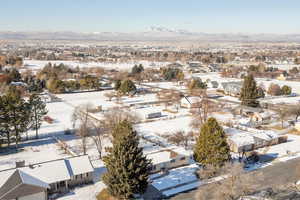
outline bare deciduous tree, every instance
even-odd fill
[[[81,141],[81,147],[84,155],[87,151],[87,138],[89,137],[91,129],[91,120],[89,114],[89,110],[91,110],[92,106],[91,104],[84,104],[76,107],[73,112],[72,117],[73,128],[75,129],[77,121],[79,124],[79,126],[77,130],[76,131],[76,135],[80,137]]]
[[[295,121],[298,121],[298,119],[300,115],[300,104],[298,104],[293,106],[289,109],[289,113],[294,116],[295,116]]]
[[[186,133],[183,131],[178,131],[172,134],[167,135],[163,135],[163,137],[165,137],[168,141],[169,142],[174,144],[178,146],[182,145],[183,146],[185,147],[183,148],[187,148],[189,143],[189,142],[193,140],[193,132],[190,132]]]
[[[281,108],[280,108],[276,110],[276,112],[281,122],[281,128],[284,128],[284,122],[286,119],[290,114],[290,113],[287,109]]]
[[[139,118],[134,112],[125,109],[121,109],[118,107],[114,107],[116,108],[113,108],[108,112],[104,114],[104,117],[105,119],[103,123],[103,127],[105,131],[106,134],[110,134],[108,135],[111,136],[110,133],[113,128],[122,121],[125,120],[126,120],[134,124],[141,120]],[[111,137],[110,137],[111,139],[113,138]]]
[[[207,94],[206,91],[207,90],[199,89],[195,89],[190,93],[194,96],[200,97],[198,102],[194,103],[194,104],[191,111],[193,116],[192,122],[191,122],[190,126],[194,129],[199,129],[203,123],[205,123],[208,118],[210,117],[213,112],[216,112],[222,109],[224,105],[220,103],[217,103],[209,99]]]
[[[102,155],[103,143],[104,138],[106,137],[106,133],[104,127],[104,122],[102,121],[93,121],[92,124],[93,131],[91,137],[96,147],[99,154],[99,158],[102,159]]]

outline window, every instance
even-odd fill
[[[156,166],[154,164],[152,167],[152,170],[156,170]]]
[[[182,160],[182,161],[186,159],[185,157],[181,157],[180,160]]]
[[[65,181],[61,181],[59,184],[59,187],[65,187],[66,183],[65,185]]]
[[[175,161],[177,160],[173,159],[169,162],[174,163],[175,163]]]

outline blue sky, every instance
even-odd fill
[[[173,29],[185,29],[191,31],[214,33],[229,33],[233,32],[252,33],[300,33],[300,0],[195,0],[0,0],[1,4],[0,19],[0,31],[67,31],[90,32],[115,31],[124,32],[132,32],[148,30],[150,26],[161,26]]]

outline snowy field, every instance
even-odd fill
[[[145,135],[161,135],[170,134],[175,132],[185,130],[183,131],[187,132],[191,130],[190,125],[191,121],[191,117],[180,117],[178,118],[177,118],[169,120],[161,120],[147,123],[137,124],[135,127],[138,132]]]
[[[35,71],[36,70],[42,69],[46,64],[50,63],[59,65],[58,64],[62,63],[69,66],[74,68],[78,66],[78,67],[83,68],[97,67],[101,67],[106,69],[125,70],[131,70],[132,67],[137,64],[141,64],[146,68],[159,68],[165,66],[169,64],[168,62],[154,62],[144,61],[134,62],[118,63],[98,62],[87,62],[73,61],[55,60],[51,61],[35,60],[24,60],[24,66],[27,68]]]
[[[145,85],[159,88],[166,89],[175,89],[179,90],[183,92],[187,91],[187,88],[183,85],[178,85],[177,82],[148,82],[146,83],[142,83]]]
[[[114,97],[110,102],[106,96],[105,98],[105,94],[110,92],[112,91],[98,91],[94,92],[75,93],[63,94],[58,94],[57,96],[69,104],[74,107],[81,105],[88,104],[90,103],[94,106],[102,106],[103,110],[106,110],[115,107],[125,106],[129,106],[132,104],[145,103],[150,102],[157,101],[157,99],[156,94],[154,94],[136,95],[132,97],[124,96],[120,99],[120,104],[117,103],[115,98]]]
[[[274,79],[258,78],[255,80],[257,81],[257,85],[259,85],[263,84],[266,89],[268,89],[270,84],[273,83],[273,84],[277,84],[280,86],[287,85],[291,87],[292,87],[292,92],[300,94],[300,82],[292,81],[287,81]],[[227,82],[234,82],[243,81],[242,79],[234,78],[227,78],[221,77],[219,73],[217,72],[211,72],[209,73],[203,73],[193,74],[193,77],[197,77],[201,78],[202,81],[205,81],[209,79],[211,81],[217,81],[219,84],[219,87],[221,87],[221,84],[219,83]]]
[[[103,109],[106,109],[118,106],[115,101],[108,101],[108,99],[109,98],[105,97],[105,93],[107,93],[107,91],[99,91],[95,92],[89,92],[79,93],[59,94],[57,96],[69,104],[74,107],[81,105],[87,104],[89,103],[93,105],[94,106],[102,106]]]
[[[51,138],[43,138],[45,139],[41,139],[32,141],[28,141],[20,144],[19,147],[19,152],[16,153],[13,149],[11,153],[0,153],[0,170],[8,169],[10,168],[14,168],[15,166],[15,162],[17,161],[21,161],[25,160],[26,161],[26,165],[31,164],[42,162],[68,157],[71,155],[64,154],[64,152],[58,148],[58,147],[55,140]]]

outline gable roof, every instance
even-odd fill
[[[21,170],[17,169],[7,180],[2,186],[0,189],[0,199],[2,200],[6,200],[15,199],[19,197],[30,195],[35,193],[43,191],[48,188],[49,188],[49,185],[41,180],[26,173]]]
[[[86,173],[95,171],[89,159],[88,155],[84,155],[82,156],[78,156],[74,157],[39,163],[28,166],[23,167],[18,169],[25,173],[37,178],[44,182],[48,184],[54,183],[67,180],[70,180],[72,176]],[[0,171],[0,189],[4,185],[6,180],[13,174],[16,169],[15,167],[14,169],[10,169],[2,171]]]
[[[92,166],[88,157],[89,156],[78,156],[80,157],[76,157],[69,159],[67,159],[65,160],[67,168],[68,168],[70,176],[72,176],[87,173],[92,172],[94,171],[93,166]]]

